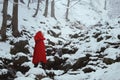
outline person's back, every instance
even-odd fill
[[[45,39],[41,31],[38,31],[34,37],[35,42],[35,46],[33,56],[33,60],[32,61],[35,67],[37,67],[37,66],[40,62],[41,64],[44,68],[47,61],[46,58],[46,54],[44,41]]]

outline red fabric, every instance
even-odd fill
[[[47,62],[46,57],[45,46],[44,41],[45,39],[41,31],[39,31],[39,33],[38,31],[34,37],[35,42],[35,46],[33,56],[33,60],[31,61],[35,64],[38,64],[40,62],[46,63]]]

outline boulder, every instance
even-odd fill
[[[84,68],[83,71],[85,73],[89,73],[94,71],[95,73],[95,70],[93,68],[89,67],[88,68]]]
[[[73,70],[77,70],[78,69],[86,66],[90,60],[89,57],[85,56],[87,57],[82,57],[78,59],[74,65],[72,67]]]
[[[115,60],[114,60],[110,58],[104,58],[103,61],[105,63],[108,65],[113,64],[111,63],[115,63]]]
[[[27,54],[28,52],[29,54],[29,51],[27,47],[24,46],[28,45],[28,41],[26,40],[24,41],[22,40],[18,42],[11,44],[15,47],[11,48],[10,53],[13,54],[17,54],[18,52],[22,52]]]

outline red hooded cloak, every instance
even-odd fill
[[[46,54],[44,41],[45,39],[41,31],[38,31],[34,37],[35,42],[35,46],[33,56],[33,61],[32,59],[33,64],[38,64],[40,62],[46,63],[47,62],[46,58]]]

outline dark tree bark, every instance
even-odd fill
[[[12,17],[13,15],[12,20],[12,35],[15,37],[19,37],[20,35],[19,31],[18,30],[18,0],[14,0],[13,6],[13,10]]]
[[[29,0],[27,6],[29,10],[29,6],[31,1]]]
[[[45,6],[45,10],[43,15],[46,17],[47,17],[48,13],[48,4],[49,0],[46,0]]]
[[[68,21],[70,19],[68,17],[69,13],[70,1],[71,0],[68,0],[67,6],[65,19]]]
[[[53,0],[51,2],[51,17],[55,18],[56,20],[55,13],[55,1]]]
[[[8,0],[4,0],[3,7],[3,18],[2,22],[3,20],[1,30],[1,35],[2,41],[5,41],[6,39],[6,34],[7,22],[7,12],[8,4]]]
[[[40,0],[38,0],[37,7],[35,14],[34,13],[33,17],[37,17],[36,16],[38,13],[39,8]]]

